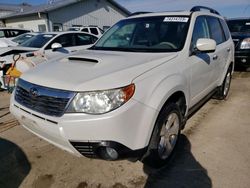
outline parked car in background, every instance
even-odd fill
[[[250,67],[250,18],[241,18],[237,19],[233,19],[227,20],[227,23],[233,39],[235,46],[235,62],[236,66]]]
[[[120,21],[111,28],[89,49],[80,51],[49,64],[43,64],[23,74],[19,80],[10,102],[10,111],[24,127],[42,138],[63,149],[79,156],[109,160],[115,160],[127,158],[139,159],[147,165],[158,168],[166,164],[174,155],[181,131],[190,115],[212,96],[221,100],[227,97],[230,87],[231,78],[234,67],[234,45],[224,18],[215,10],[202,7],[195,7],[188,11],[182,11],[144,14],[132,16]],[[202,9],[209,9],[203,12]]]
[[[24,33],[31,32],[31,30],[26,29],[22,29],[16,28],[18,29],[12,28],[0,28],[0,38],[11,38],[15,37]]]
[[[5,76],[6,72],[13,62],[13,54],[21,54],[20,60],[27,57],[32,57],[35,64],[34,56],[39,55],[43,55],[46,60],[59,57],[79,50],[88,48],[98,40],[98,37],[91,34],[75,31],[69,31],[67,32],[60,32],[40,33],[26,41],[17,46],[13,47],[4,48],[0,49],[0,75]],[[5,88],[2,79],[0,79],[2,89]],[[21,61],[18,66],[21,67]]]
[[[10,38],[0,38],[0,48],[7,47],[15,46],[19,45],[27,40],[28,40],[34,36],[35,36],[39,33],[30,32],[29,33],[25,33],[17,36],[18,37]]]
[[[104,32],[103,30],[96,26],[84,26],[80,27],[74,26],[75,27],[71,27],[67,30],[70,31],[80,31],[92,34],[96,36],[101,37]]]

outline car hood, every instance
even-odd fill
[[[24,73],[21,78],[35,84],[58,89],[74,91],[84,91],[101,90],[122,87],[130,84],[135,78],[148,71],[176,57],[178,53],[144,53],[122,52],[107,51],[85,50],[76,53],[70,56],[65,57],[62,59],[38,65],[36,68]]]
[[[12,46],[14,47],[10,47],[2,48],[0,50],[0,56],[10,55],[13,54],[22,53],[34,51],[39,50],[39,48],[24,47],[20,46]]]
[[[12,46],[16,46],[19,44],[9,39],[3,38],[1,38],[0,41],[0,48],[4,48]]]
[[[243,39],[249,37],[250,37],[250,33],[248,32],[232,32],[231,34],[233,39]]]

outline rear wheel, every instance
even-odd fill
[[[146,165],[150,167],[157,168],[159,168],[168,162],[172,157],[175,151],[176,145],[177,145],[180,132],[181,123],[182,123],[181,113],[178,105],[174,104],[175,103],[171,103],[163,107],[157,119],[153,133],[149,145],[148,150],[142,160],[142,162]]]

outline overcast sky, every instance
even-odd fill
[[[224,16],[229,17],[227,18],[238,17],[250,17],[250,0],[116,0],[117,2],[121,4],[125,7],[130,11],[132,12],[141,11],[152,11],[156,12],[161,11],[184,10],[188,10],[195,5],[199,5],[208,6],[213,8],[217,10]],[[47,2],[47,0],[13,0],[9,1],[5,0],[0,0],[0,3],[18,3],[27,2],[31,4],[42,4]]]

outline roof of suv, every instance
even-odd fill
[[[137,18],[142,17],[157,16],[168,16],[172,15],[183,16],[188,16],[192,13],[189,11],[176,11],[174,12],[163,12],[151,13],[139,14],[130,16],[129,18]]]
[[[200,6],[195,6],[189,11],[178,11],[160,12],[153,13],[149,12],[142,12],[134,13],[130,16],[127,18],[138,18],[143,17],[160,16],[189,16],[193,13],[195,12],[199,12],[201,14],[206,14],[215,16],[221,16],[217,11],[208,7]],[[203,9],[207,11],[202,11]]]

